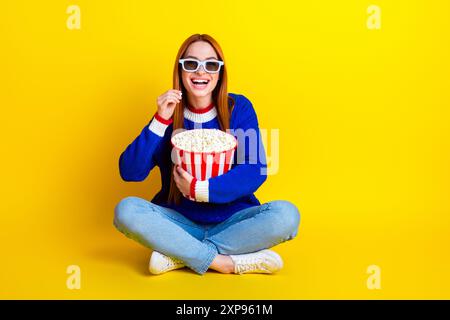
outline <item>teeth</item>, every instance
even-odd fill
[[[200,83],[206,84],[210,81],[207,80],[193,80],[192,79],[193,83],[197,83],[202,84]]]

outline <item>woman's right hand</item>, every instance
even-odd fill
[[[176,105],[181,101],[182,93],[181,91],[173,89],[171,89],[160,95],[157,99],[157,103],[158,109],[157,111],[158,115],[167,120],[171,118],[174,112]]]

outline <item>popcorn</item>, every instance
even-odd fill
[[[172,136],[171,141],[173,147],[172,152],[172,160],[175,164],[179,164],[186,171],[198,180],[203,180],[218,176],[227,172],[231,169],[237,144],[237,139],[232,135],[218,129],[194,129],[183,131]]]
[[[234,136],[223,131],[216,129],[193,129],[191,130],[186,130],[173,136],[172,141],[173,144],[180,149],[190,152],[220,152],[228,150],[234,148],[236,144],[236,140]]]

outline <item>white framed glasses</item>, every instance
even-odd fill
[[[197,59],[191,58],[187,58],[185,59],[179,59],[179,63],[181,63],[183,70],[187,72],[195,72],[202,66],[205,71],[209,73],[218,73],[223,65],[224,65],[224,62],[219,60],[210,59],[201,61]]]

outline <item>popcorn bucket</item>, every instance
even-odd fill
[[[172,152],[172,159],[175,164],[179,164],[186,171],[198,180],[204,180],[221,175],[229,171],[233,163],[235,152],[237,148],[237,139],[229,133],[223,132],[234,139],[235,143],[234,147],[218,152],[199,152],[184,150],[176,145],[175,144],[172,136],[171,143],[173,147]]]

